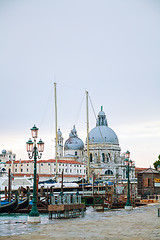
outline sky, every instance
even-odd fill
[[[26,148],[26,142],[31,136],[30,129],[35,123],[39,130],[39,136],[45,143],[45,150],[43,154],[43,159],[54,158],[55,130],[54,81],[57,85],[57,110],[58,126],[61,130],[65,141],[68,137],[73,125],[76,125],[78,135],[85,143],[86,135],[86,90],[89,94],[89,130],[93,129],[96,125],[95,115],[100,111],[101,105],[106,114],[109,127],[113,129],[118,137],[122,153],[128,150],[131,152],[131,159],[135,161],[136,167],[153,167],[153,162],[158,159],[160,152],[160,96],[159,92],[160,84],[160,0],[136,0],[132,1],[122,0],[45,0],[29,0],[25,1],[17,0],[0,0],[0,112],[0,151],[6,149],[16,153],[17,159],[28,159]]]

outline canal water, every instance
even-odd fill
[[[40,229],[42,225],[49,224],[55,224],[56,222],[63,221],[70,221],[70,219],[54,219],[50,220],[49,221],[48,214],[41,214],[41,223],[37,224],[31,224],[27,223],[27,220],[28,214],[10,213],[12,214],[0,214],[0,236],[12,236],[16,235],[27,234],[37,230],[37,228]],[[74,221],[78,222],[84,220],[82,221],[96,220],[101,220],[107,217],[107,218],[111,218],[116,215],[125,215],[130,214],[130,212],[123,209],[110,210],[103,212],[96,212],[92,207],[88,207],[86,211],[84,217],[75,218]],[[141,212],[146,211],[149,206],[145,206],[147,207],[143,207],[135,208],[134,207],[133,212],[136,211]]]

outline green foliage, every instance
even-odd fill
[[[158,156],[159,160],[155,161],[153,164],[155,169],[157,170],[157,166],[159,165],[160,167],[160,157],[159,159],[160,156],[160,155]]]

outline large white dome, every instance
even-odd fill
[[[116,134],[112,129],[107,126],[98,126],[94,128],[89,132],[89,143],[106,143],[119,144],[117,135]]]
[[[95,143],[106,143],[115,144],[119,144],[118,138],[116,134],[112,129],[108,127],[108,125],[105,113],[104,114],[103,110],[101,106],[101,111],[99,112],[98,117],[96,123],[96,127],[92,129],[89,133],[89,142],[90,144]]]

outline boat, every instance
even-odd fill
[[[29,194],[23,201],[19,201],[18,204],[18,206],[16,210],[27,208],[29,204]]]
[[[47,179],[49,180],[39,181],[38,184],[39,184],[50,183],[48,184],[55,183],[56,183],[56,180],[54,179]]]
[[[61,188],[62,184],[59,182],[52,182],[54,183],[48,182],[46,182],[42,183],[42,182],[38,184],[40,186],[38,187],[51,188],[49,187],[57,188]],[[80,186],[76,183],[70,182],[63,182],[63,188],[76,188]]]
[[[56,179],[56,178],[44,180],[45,181],[39,181],[38,184],[38,188],[44,187],[45,188],[51,188],[49,187],[57,188],[61,189],[62,187],[62,181],[63,183],[63,188],[75,188],[79,187],[79,186],[78,182],[75,181],[71,182],[67,182],[69,181],[65,182],[63,180],[63,176],[60,182],[60,178],[58,182]]]
[[[13,212],[14,213],[19,212],[19,210],[24,209],[28,207],[30,202],[29,203],[30,199],[29,194],[27,194],[27,197],[23,198],[23,200],[18,201],[18,198],[14,200],[13,200],[10,202],[7,201],[9,200],[5,200],[1,201],[0,212],[1,213],[9,213]]]
[[[16,196],[16,199],[10,202],[5,201],[2,203],[1,201],[0,212],[1,213],[10,213],[15,210],[17,209],[18,205],[18,199]]]

